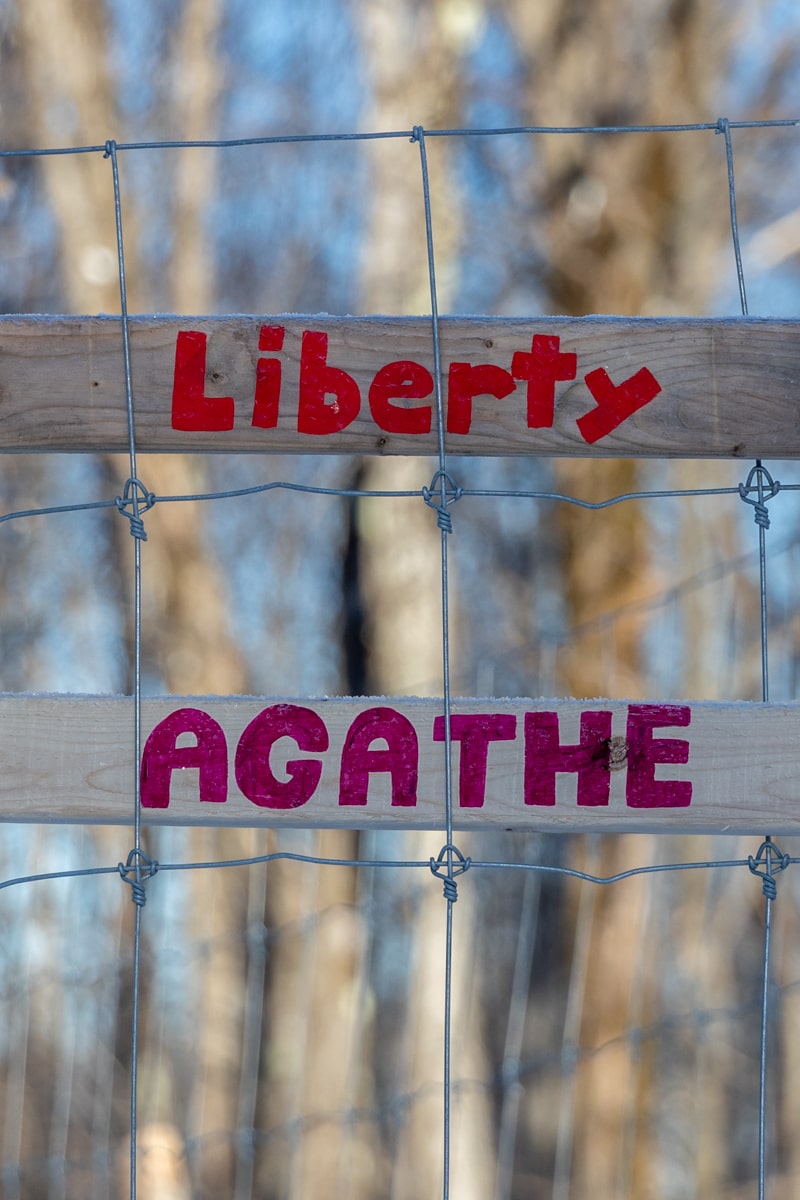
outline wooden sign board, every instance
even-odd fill
[[[777,834],[800,834],[800,779],[795,748],[800,740],[800,705],[730,704],[672,704],[491,699],[454,701],[451,729],[454,828],[458,829]],[[445,825],[444,726],[441,701],[400,699],[273,700],[253,698],[173,698],[143,700],[142,819],[149,824],[443,829]],[[4,732],[0,754],[0,818],[12,821],[124,824],[133,821],[133,702],[130,698],[0,696],[0,718]]]
[[[447,451],[451,454],[783,458],[800,456],[800,342],[798,322],[736,319],[529,318],[447,317],[440,322]],[[430,454],[437,450],[431,318],[293,316],[147,317],[130,319],[137,448],[145,452],[232,452]],[[120,318],[0,317],[0,451],[121,451],[128,445]]]

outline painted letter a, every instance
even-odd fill
[[[168,808],[172,771],[178,769],[197,768],[199,772],[199,797],[201,802],[221,803],[227,801],[227,782],[228,770],[227,745],[223,729],[215,720],[202,710],[187,707],[172,712],[154,728],[146,741],[142,756],[140,776],[141,804],[143,808]],[[178,737],[186,733],[194,735],[195,745],[178,747]]]

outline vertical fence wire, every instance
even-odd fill
[[[521,898],[521,912],[511,984],[508,1013],[501,1065],[502,1099],[498,1120],[497,1151],[494,1200],[511,1200],[513,1174],[512,1167],[522,1099],[524,1089],[520,1078],[529,985],[534,958],[534,952],[539,913],[540,877],[530,872],[525,878]]]
[[[439,498],[441,621],[444,736],[445,845],[443,862],[446,907],[446,925],[444,979],[443,1087],[443,1200],[450,1199],[452,998],[453,936],[453,908],[457,895],[454,866],[451,732],[450,613],[448,555],[448,536],[452,531],[452,522],[447,506],[451,499],[448,493],[447,459],[444,434],[445,424],[438,300],[431,207],[430,181],[424,129],[417,125],[412,133],[419,146],[430,297],[436,407],[438,470],[430,490],[433,497],[438,489]]]
[[[771,836],[765,835],[764,918],[763,963],[760,1022],[759,1057],[758,1141],[758,1200],[765,1199],[767,1140],[767,1092],[769,1001],[773,903],[776,894],[772,869]],[[766,532],[769,526],[764,479],[766,475],[771,486],[770,499],[774,493],[773,481],[758,458],[751,473],[756,485],[755,515],[758,541],[761,674],[761,697],[764,704],[770,700],[768,632]],[[726,118],[719,118],[719,128],[724,137],[728,185],[732,247],[734,256],[742,316],[748,316],[747,295],[738,221],[733,148],[730,123]]]
[[[134,846],[127,863],[128,870],[133,867],[131,896],[135,903],[133,952],[130,1096],[130,1158],[129,1162],[130,1200],[137,1200],[137,1138],[140,986],[141,972],[142,912],[144,901],[141,872],[141,815],[139,765],[141,758],[141,720],[142,561],[141,544],[146,536],[140,514],[140,498],[137,472],[134,401],[121,196],[117,146],[113,139],[106,142],[105,155],[110,159],[112,171],[118,267],[128,441],[129,479],[123,494],[130,502],[129,516],[131,533],[134,539],[134,651],[133,674],[134,734],[133,777],[132,781]]]
[[[420,498],[437,513],[441,547],[440,561],[445,803],[445,843],[437,860],[400,864],[393,860],[328,860],[308,855],[270,855],[244,860],[259,865],[286,856],[323,867],[354,866],[366,870],[400,866],[407,870],[428,869],[443,882],[446,905],[442,1127],[442,1196],[449,1200],[451,1180],[452,1033],[454,906],[457,896],[456,877],[473,865],[502,870],[510,863],[471,863],[454,845],[451,714],[450,586],[447,542],[453,527],[450,507],[465,493],[448,474],[434,235],[426,138],[514,133],[623,133],[633,130],[430,130],[417,126],[409,134],[419,152],[431,311],[438,454],[437,472]],[[145,884],[158,867],[142,850],[140,788],[142,672],[142,543],[146,538],[142,516],[156,501],[137,476],[135,402],[131,355],[119,162],[119,151],[141,151],[179,143],[119,144],[110,139],[103,147],[73,147],[73,153],[102,152],[111,164],[116,229],[124,377],[129,446],[129,476],[121,496],[110,502],[129,520],[134,543],[133,600],[134,615],[133,678],[134,737],[133,847],[125,864],[94,869],[97,874],[116,871],[130,886],[135,908],[132,982],[129,1187],[131,1200],[137,1193],[137,1128],[142,929]],[[520,1071],[527,992],[537,935],[538,864],[529,862],[522,895],[524,908],[514,965],[502,1065],[503,1084],[495,1190],[496,1200],[511,1196],[513,1147],[518,1127],[521,1090]],[[762,879],[765,903],[760,1019],[757,1180],[759,1200],[766,1197],[768,1120],[767,1105],[772,910],[776,874],[794,860],[780,853],[768,834],[755,857],[736,862],[693,864],[707,867],[746,866]],[[586,900],[586,916],[578,919],[575,957],[561,1047],[562,1078],[553,1196],[567,1197],[570,1186],[577,1054],[592,903]],[[729,490],[754,507],[758,536],[759,595],[762,701],[769,702],[768,597],[766,529],[770,526],[767,506],[781,488],[758,459],[744,484]],[[241,1080],[237,1137],[244,1149],[237,1157],[236,1200],[245,1200],[254,1190],[253,1153],[257,1113],[258,1059],[252,1059]],[[732,129],[795,122],[731,122],[724,119],[690,128],[723,134],[726,156],[731,232],[742,316],[749,312],[738,225]],[[265,898],[262,886],[254,888],[248,902],[248,1013],[254,1020],[265,979],[264,932],[257,919]],[[60,1066],[60,1102],[69,1105],[72,1095],[72,1057],[65,1050]],[[4,1126],[4,1153],[22,1152],[21,1122],[10,1120]],[[66,1194],[65,1167],[52,1163],[51,1194]],[[3,1180],[9,1195],[22,1195],[21,1185],[4,1164]],[[583,872],[571,871],[588,885],[614,882],[597,876],[592,865]],[[215,864],[160,864],[161,869],[225,868],[223,861]],[[56,510],[39,509],[2,517],[38,515]],[[45,874],[6,881],[31,884]],[[408,131],[366,136],[408,137]],[[680,870],[685,864],[661,865],[654,869]],[[256,1043],[256,1029],[247,1031],[246,1043]],[[253,139],[250,144],[302,139]],[[93,871],[58,872],[78,878]],[[66,1160],[66,1144],[59,1146],[59,1157]],[[81,505],[64,505],[58,511],[79,509]],[[24,1067],[16,1085],[24,1088]],[[297,1146],[289,1158],[297,1167]],[[641,133],[658,127],[634,127]],[[245,145],[241,142],[218,142],[222,145]]]

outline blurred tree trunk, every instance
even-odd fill
[[[375,694],[442,694],[441,537],[435,518],[420,499],[360,502],[358,517],[364,602],[367,690]],[[391,1200],[432,1200],[441,1195],[443,1124],[441,1088],[444,1022],[445,903],[439,883],[430,878],[416,912],[401,1036],[408,1051],[401,1064],[400,1091],[410,1099],[394,1138]],[[470,7],[438,2],[428,7],[387,3],[361,3],[358,18],[371,89],[370,121],[378,129],[399,129],[412,123],[441,128],[459,120],[462,53],[469,38]],[[370,144],[370,206],[363,258],[362,311],[388,313],[431,312],[419,147],[393,141]],[[455,917],[452,985],[453,1079],[482,1082],[453,1090],[451,1194],[466,1200],[490,1195],[493,1177],[493,1136],[479,990],[473,986],[472,933],[476,915],[476,889],[468,875],[461,880]],[[433,235],[439,310],[448,311],[462,226],[450,144],[432,139],[426,145],[430,174]],[[365,489],[420,489],[431,482],[435,464],[422,459],[372,459],[366,461],[360,478]],[[439,853],[442,835],[406,834],[404,856],[420,859]],[[456,644],[457,604],[453,587],[450,598],[452,644]],[[467,854],[469,838],[459,833],[456,843]]]
[[[208,946],[195,1016],[196,1074],[186,1130],[198,1145],[193,1161],[197,1196],[216,1196],[232,1187],[244,996],[247,877],[243,872],[223,871],[196,875],[197,899],[191,907],[190,936]],[[233,693],[247,691],[247,669],[227,628],[224,584],[211,558],[198,505],[178,504],[159,507],[147,516],[149,535],[142,552],[144,596],[143,637],[145,664],[174,694]],[[101,0],[50,5],[41,0],[28,0],[18,8],[19,46],[30,85],[28,145],[103,143],[120,128],[113,82],[109,74],[107,12]],[[58,230],[63,292],[68,310],[83,313],[120,311],[111,166],[97,154],[42,159]],[[214,51],[221,13],[219,0],[186,0],[174,35],[171,109],[180,137],[209,136],[215,124],[219,80]],[[213,163],[207,152],[185,151],[176,156],[173,209],[175,253],[168,273],[174,311],[209,311],[212,300],[209,246],[201,231],[202,216],[213,189]],[[148,1037],[142,1041],[141,1073],[150,1086],[140,1094],[140,1120],[146,1143],[148,1121],[172,1121],[183,1127],[184,1117],[169,1106],[171,1065],[161,1059],[161,1015],[148,1010],[146,976],[141,1008]],[[120,168],[129,311],[148,311],[150,290],[137,248],[142,227],[130,181],[136,163],[120,154]],[[165,455],[139,461],[139,476],[156,495],[202,490],[202,465],[185,457]],[[253,836],[244,830],[200,831],[192,834],[193,852],[199,859],[237,857],[253,852]],[[124,602],[132,579],[132,544],[125,522],[116,521],[120,595]],[[131,990],[123,985],[118,1018],[119,1058],[129,1060]],[[130,466],[121,456],[105,460],[109,483],[120,491]],[[105,830],[96,835],[110,852],[119,853],[119,835]],[[124,918],[130,938],[133,910],[126,905]]]
[[[725,195],[724,147],[707,134],[544,137],[537,140],[537,167],[532,181],[543,222],[548,303],[552,312],[579,315],[601,312],[640,315],[703,312],[716,254],[726,234],[727,213],[718,198]],[[504,7],[526,62],[527,120],[542,125],[599,125],[695,122],[709,119],[728,58],[723,7],[714,0],[697,0],[651,9],[629,0],[602,0],[594,5],[530,4],[508,0]],[[655,1187],[647,1134],[630,1142],[639,1090],[656,1086],[625,1032],[641,1024],[648,998],[637,995],[646,945],[648,881],[636,880],[596,894],[585,962],[572,964],[583,977],[584,999],[579,1044],[606,1050],[583,1059],[577,1067],[575,1112],[558,1132],[557,1158],[562,1151],[559,1196],[616,1200],[629,1180],[640,1195]],[[630,504],[595,513],[560,504],[554,514],[561,547],[569,636],[559,666],[567,695],[641,697],[648,688],[642,654],[642,613],[634,603],[656,589],[648,545],[651,536],[641,505]],[[596,501],[639,489],[646,477],[637,463],[617,460],[561,460],[555,466],[558,491]],[[648,856],[641,839],[603,839],[599,871],[610,875],[640,863]],[[717,169],[708,170],[708,156],[717,151]],[[719,1181],[722,1163],[716,1163],[709,1176]]]
[[[339,1200],[379,1195],[383,1169],[374,1122],[358,1117],[372,1108],[373,1096],[370,1072],[372,1005],[366,970],[368,943],[366,917],[360,906],[355,869],[279,862],[270,867],[269,923],[271,928],[269,988],[265,997],[263,1086],[258,1125],[272,1132],[274,1144],[261,1160],[257,1177],[259,1196],[308,1200],[323,1195]],[[355,837],[330,830],[315,832],[308,850],[323,857],[353,856]]]
[[[546,293],[550,312],[576,316],[594,313],[645,315],[704,312],[716,257],[727,229],[727,212],[713,198],[725,194],[725,148],[712,132],[679,135],[541,136],[536,143],[537,157],[531,184],[542,224]],[[508,1],[510,23],[527,62],[528,115],[532,124],[559,125],[689,122],[706,119],[726,61],[725,35],[719,36],[722,13],[718,0],[692,0],[656,14],[629,0],[608,0],[578,9],[550,2],[534,6]],[[625,613],[609,627],[594,620],[600,613],[621,611],[650,591],[646,523],[638,506],[629,505],[589,515],[563,504],[555,510],[563,551],[566,598],[572,632],[560,666],[567,692],[577,697],[610,694],[608,664],[613,663],[615,695],[633,698],[642,695],[641,617]],[[637,489],[642,476],[639,464],[622,460],[556,460],[555,469],[560,490],[592,501]],[[708,159],[717,151],[717,171],[708,170]]]

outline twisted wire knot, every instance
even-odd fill
[[[430,869],[433,875],[442,881],[444,898],[450,903],[455,903],[458,897],[456,877],[466,872],[471,867],[471,858],[464,856],[454,844],[447,843],[441,849],[436,859],[431,857],[429,861]]]
[[[107,159],[112,156],[116,148],[117,143],[112,139],[106,139],[103,158]]]
[[[126,863],[118,862],[118,870],[121,877],[131,888],[131,897],[133,902],[141,907],[146,903],[145,881],[153,877],[158,872],[159,864],[140,849],[132,849],[129,853]]]
[[[777,895],[777,886],[775,876],[785,869],[790,863],[791,859],[789,854],[782,854],[772,842],[765,841],[760,846],[756,856],[749,856],[748,861],[749,870],[755,875],[762,879],[762,890],[765,897],[774,901]]]
[[[118,511],[129,520],[131,536],[141,540],[147,540],[147,535],[141,513],[147,511],[153,507],[156,501],[156,495],[146,489],[143,483],[137,478],[129,478],[125,484],[122,496],[116,497],[115,504]]]
[[[749,472],[746,483],[740,483],[738,488],[740,497],[744,502],[753,506],[755,523],[762,529],[770,529],[770,517],[766,506],[780,491],[781,485],[779,481],[773,479],[770,473],[759,461]],[[750,495],[754,492],[755,496]]]
[[[768,510],[765,504],[761,502],[757,502],[754,507],[754,516],[755,522],[760,528],[769,529],[770,525],[770,519]]]
[[[444,533],[451,533],[453,528],[449,507],[463,496],[463,489],[454,482],[447,472],[440,470],[434,475],[429,487],[423,487],[421,494],[426,504],[437,513],[437,524]],[[435,494],[438,487],[439,499]]]
[[[424,134],[423,126],[419,125],[412,126],[412,134],[409,140],[412,143],[421,141]]]

